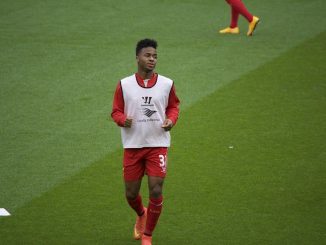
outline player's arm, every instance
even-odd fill
[[[164,122],[163,121],[162,129],[163,127],[165,131],[169,131],[176,123],[178,119],[179,113],[179,107],[180,101],[176,94],[175,87],[173,84],[169,95],[168,105],[166,109],[166,118]]]
[[[132,119],[127,117],[124,113],[124,101],[122,91],[121,83],[119,82],[117,86],[115,91],[113,103],[112,108],[111,116],[118,126],[123,127],[131,127],[132,123]]]

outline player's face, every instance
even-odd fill
[[[157,62],[157,54],[156,49],[155,49],[152,47],[145,47],[147,48],[143,48],[136,57],[138,65],[138,67],[146,72],[149,72],[154,70]]]

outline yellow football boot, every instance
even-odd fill
[[[134,228],[134,232],[133,236],[135,240],[140,240],[145,230],[147,215],[147,208],[144,207],[144,214],[141,216],[137,216],[136,222]]]
[[[140,244],[145,245],[152,245],[152,237],[150,236],[146,236],[145,233],[142,237],[142,243]]]
[[[239,34],[239,32],[240,32],[238,27],[232,28],[228,27],[219,31],[220,34]]]
[[[247,34],[247,36],[252,36],[260,20],[258,17],[254,16],[253,15],[253,19],[249,24],[249,28]]]

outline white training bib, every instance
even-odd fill
[[[125,148],[159,147],[170,147],[170,133],[161,127],[166,117],[165,112],[168,105],[169,95],[173,84],[173,80],[160,75],[157,76],[157,80],[154,86],[150,87],[143,87],[138,84],[135,74],[121,80],[121,85],[124,101],[124,114],[129,118],[133,119],[131,128],[121,128],[121,134],[123,146]]]

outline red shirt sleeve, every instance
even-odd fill
[[[173,83],[169,96],[168,105],[166,109],[166,114],[167,118],[171,120],[173,123],[173,125],[175,125],[178,119],[179,113],[179,106],[180,102],[178,96],[177,98],[175,87]]]
[[[126,119],[127,118],[125,114],[124,113],[124,102],[121,84],[120,81],[117,86],[115,91],[114,98],[113,102],[111,115],[112,119],[116,122],[118,126],[123,127]]]

